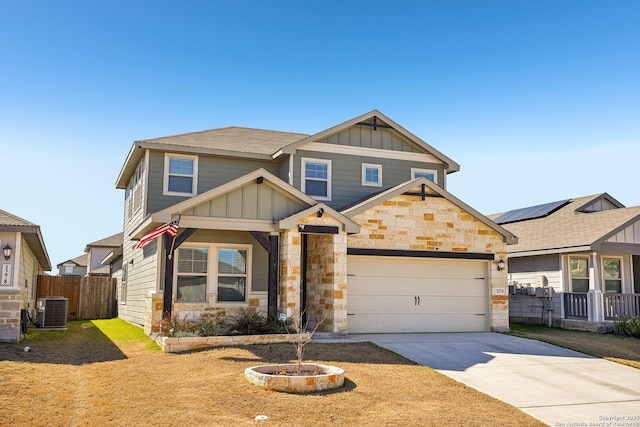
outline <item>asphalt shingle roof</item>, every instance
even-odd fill
[[[585,213],[575,210],[603,195],[599,194],[572,199],[570,203],[546,217],[518,222],[503,224],[502,226],[517,236],[519,240],[517,244],[509,246],[508,250],[511,255],[523,252],[590,246],[634,220],[640,221],[640,206]],[[489,219],[495,219],[502,214],[489,215]]]
[[[170,136],[143,140],[138,142],[173,145],[180,147],[188,147],[243,153],[271,155],[285,146],[298,141],[308,136],[306,134],[238,127],[228,127]]]
[[[0,225],[13,226],[25,226],[36,227],[37,225],[3,210],[0,209]]]

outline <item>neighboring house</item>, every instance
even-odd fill
[[[313,323],[324,319],[320,329],[337,334],[375,332],[508,331],[507,276],[499,261],[506,260],[507,245],[517,241],[516,237],[446,191],[447,175],[460,170],[457,163],[376,110],[312,135],[232,127],[138,141],[133,144],[115,185],[125,191],[123,264],[130,266],[119,287],[119,317],[144,326],[147,333],[158,331],[163,313],[180,319],[193,318],[204,313],[220,312],[231,314],[243,308],[291,316],[303,314]],[[132,248],[143,235],[166,223],[179,219],[179,230],[175,241],[166,233],[142,249]]]
[[[49,258],[39,226],[0,209],[0,342],[14,342],[20,340],[21,309],[26,309],[31,315],[35,315],[36,304],[35,300],[38,275],[51,270],[51,264]]]
[[[509,247],[509,279],[511,286],[510,316],[512,320],[537,323],[549,321],[549,309],[553,309],[551,316],[552,323],[563,327],[602,331],[611,330],[614,320],[626,315],[640,316],[640,206],[627,208],[608,194],[603,194],[564,200],[490,216],[494,221],[518,236],[518,243]],[[548,296],[538,289],[538,297],[534,297],[537,288],[553,288],[553,297],[551,305],[545,305]]]
[[[86,275],[87,271],[87,263],[88,255],[89,254],[85,253],[72,259],[67,260],[61,263],[57,264],[58,274],[64,276],[82,276]]]
[[[122,289],[126,290],[126,288],[122,286],[124,278],[126,283],[126,274],[130,265],[133,265],[132,260],[130,260],[130,264],[123,264],[123,247],[121,246],[114,249],[106,255],[104,259],[101,261],[103,265],[107,266],[110,279],[111,278],[115,278],[117,282],[117,287],[122,293]],[[115,299],[118,300],[125,300],[126,295],[123,296],[116,294]],[[117,311],[117,304],[116,309]]]
[[[87,271],[86,275],[91,276],[109,276],[110,272],[110,268],[109,265],[104,265],[102,262],[112,251],[122,247],[123,241],[123,234],[122,232],[88,244],[85,246],[85,252],[87,256]]]

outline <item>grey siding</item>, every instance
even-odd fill
[[[374,131],[372,127],[366,126],[354,126],[317,142],[321,142],[338,145],[351,146],[409,152],[423,152],[390,129],[380,128]]]
[[[242,159],[224,158],[201,155],[198,158],[198,180],[197,187],[198,195],[258,169],[263,168],[277,176],[279,172],[279,164],[273,161],[263,161],[251,159]],[[147,214],[159,211],[187,199],[187,197],[169,196],[163,196],[164,164],[164,152],[152,151],[150,155],[150,163],[148,168],[149,178],[149,186],[147,194]]]
[[[306,206],[289,198],[279,190],[267,183],[258,184],[254,182],[244,186],[187,210],[182,214],[189,216],[248,219],[271,220],[284,218],[305,208]]]
[[[561,269],[560,256],[557,254],[549,254],[551,255],[534,256],[530,257],[512,258],[509,259],[509,272],[514,273],[520,273],[542,271],[558,271]]]
[[[334,209],[342,208],[369,195],[410,180],[411,176],[411,168],[431,169],[437,171],[438,179],[437,185],[443,186],[445,172],[442,164],[427,163],[419,161],[412,161],[371,157],[366,157],[310,151],[298,151],[294,159],[294,187],[301,189],[301,157],[331,160],[332,164],[332,200],[326,203]],[[362,169],[362,163],[378,164],[382,165],[382,187],[363,186],[361,177]]]

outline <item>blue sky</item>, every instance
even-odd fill
[[[376,108],[460,164],[461,171],[450,176],[447,190],[484,214],[607,191],[627,206],[640,205],[640,1],[327,1],[323,2],[267,1],[0,1],[0,167],[3,179],[0,208],[40,225],[53,266],[82,253],[86,244],[121,231],[124,192],[115,189],[115,180],[134,140],[234,125],[312,134]]]

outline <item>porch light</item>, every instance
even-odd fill
[[[8,243],[7,243],[3,249],[3,253],[5,258],[5,260],[9,260],[9,259],[11,255],[12,249]]]
[[[321,208],[317,211],[316,215],[318,218],[323,216],[324,210],[325,209]]]
[[[497,270],[500,271],[504,270],[505,266],[505,263],[503,259],[501,257],[498,261],[497,266]]]

